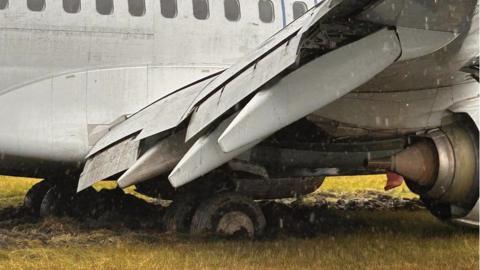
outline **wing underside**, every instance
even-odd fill
[[[457,35],[457,30],[411,28],[403,23],[400,28],[391,18],[401,19],[402,9],[383,13],[385,1],[332,0],[323,2],[310,10],[303,16],[273,36],[254,51],[220,74],[195,82],[152,104],[114,127],[96,144],[87,157],[86,165],[78,186],[79,191],[98,181],[123,172],[118,181],[120,186],[125,187],[167,173],[172,186],[178,187],[188,183],[209,172],[243,153],[277,131],[334,101],[365,83],[397,61],[417,57],[431,53],[453,40]],[[411,41],[412,33],[426,38]],[[404,4],[403,9],[408,10],[416,8]],[[371,20],[366,19],[370,13],[376,16]]]

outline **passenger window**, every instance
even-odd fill
[[[209,5],[208,0],[192,0],[193,8],[193,13],[195,18],[200,20],[204,20],[208,18],[209,16]]]
[[[293,15],[295,21],[297,19],[307,12],[308,8],[306,4],[304,2],[300,1],[295,1],[293,4]]]
[[[113,0],[96,0],[96,9],[99,14],[104,15],[110,15],[113,13],[114,9],[114,5]]]
[[[63,0],[63,8],[65,12],[74,14],[79,12],[81,8],[81,0]]]
[[[133,16],[139,17],[144,15],[146,11],[145,0],[128,0],[128,5],[129,13]]]
[[[3,10],[8,8],[9,1],[7,0],[0,0],[0,10]]]
[[[225,17],[230,21],[237,21],[240,19],[241,15],[240,5],[238,1],[239,0],[224,0]]]
[[[177,15],[177,4],[176,0],[160,0],[161,10],[161,14],[166,18],[175,18]]]
[[[35,12],[39,12],[44,10],[45,8],[45,0],[27,0],[27,5],[28,9]]]
[[[271,0],[259,0],[258,4],[259,10],[259,17],[261,21],[265,23],[269,23],[273,22],[274,18],[274,6]]]

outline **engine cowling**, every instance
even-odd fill
[[[479,194],[479,169],[478,130],[473,122],[463,118],[455,117],[455,121],[438,129],[431,130],[421,135],[413,137],[409,146],[404,150],[387,159],[370,161],[368,166],[375,167],[381,167],[404,176],[410,189],[419,195],[426,206],[434,215],[440,219],[468,225],[478,226],[479,222],[478,208]]]

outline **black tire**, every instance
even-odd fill
[[[184,233],[189,233],[192,219],[196,209],[198,205],[198,199],[193,196],[185,195],[180,196],[176,196],[174,200],[168,207],[162,219],[162,222],[165,230],[169,232]]]
[[[194,214],[190,230],[192,234],[200,235],[203,234],[211,234],[223,237],[242,238],[248,237],[252,239],[263,236],[266,225],[265,217],[259,205],[251,199],[242,195],[235,193],[222,193],[207,200],[200,205]]]
[[[40,209],[43,198],[50,188],[50,183],[45,180],[44,180],[37,183],[31,187],[28,191],[25,196],[23,205],[25,209],[35,216],[38,216],[40,212]]]
[[[65,214],[67,210],[71,207],[71,203],[74,196],[71,192],[65,191],[57,186],[53,186],[48,190],[43,199],[41,204],[39,213],[41,217],[56,216],[60,216]]]
[[[87,216],[90,212],[96,205],[98,198],[97,192],[94,188],[90,187],[86,189],[75,195],[71,205],[71,207],[67,212],[74,217],[82,217]]]

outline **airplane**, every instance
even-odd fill
[[[315,191],[328,175],[388,174],[386,188],[395,188],[405,181],[410,189],[418,194],[430,212],[442,221],[478,227],[479,170],[478,166],[479,88],[478,2],[474,0],[203,0],[62,0],[0,0],[0,174],[44,178],[30,189],[25,198],[25,207],[40,215],[54,214],[74,204],[76,199],[92,191],[92,185],[101,180],[116,180],[119,188],[134,186],[139,193],[173,201],[163,218],[167,229],[180,232],[232,235],[243,233],[251,237],[262,236],[267,222],[256,200],[302,196]]]

